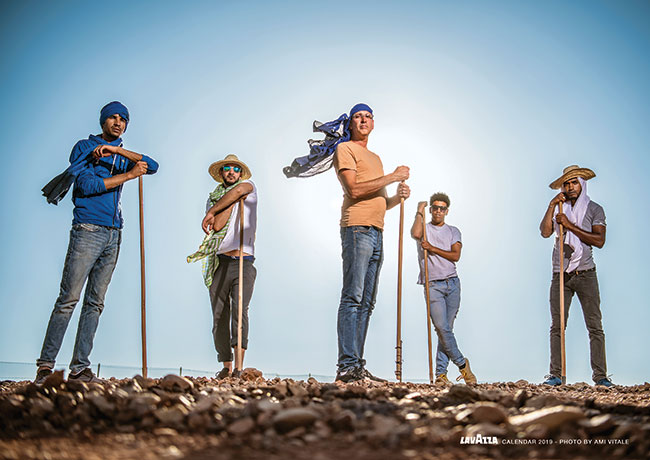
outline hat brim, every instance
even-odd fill
[[[221,160],[211,164],[208,170],[209,174],[213,177],[214,180],[220,183],[223,183],[223,179],[220,171],[224,165],[230,164],[234,164],[239,165],[242,169],[241,180],[245,180],[250,179],[252,175],[250,170],[248,166],[244,163],[238,160],[226,159],[228,160]]]
[[[559,178],[552,182],[549,186],[552,189],[560,189],[565,182],[574,178],[579,177],[583,178],[584,180],[588,180],[596,177],[596,174],[591,170],[587,168],[578,168],[570,171],[564,174]]]

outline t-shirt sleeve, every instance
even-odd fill
[[[461,232],[460,232],[458,228],[454,227],[451,227],[452,231],[452,236],[451,245],[456,244],[454,243],[459,242],[462,244]]]
[[[338,144],[336,152],[334,158],[334,166],[337,173],[344,169],[357,170],[357,165],[356,160],[351,150],[348,146],[343,144]]]
[[[252,185],[253,189],[246,197],[245,200],[249,202],[257,202],[257,189],[254,183],[249,179],[242,181],[242,183],[248,183]]]
[[[605,215],[604,210],[600,205],[596,205],[593,207],[592,226],[597,225],[606,226],[606,219]]]

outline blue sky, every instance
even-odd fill
[[[256,247],[258,278],[251,306],[251,339],[246,364],[272,373],[334,375],[336,359],[336,316],[341,284],[340,244],[338,222],[342,193],[333,171],[307,180],[287,180],[280,170],[306,151],[313,120],[332,120],[360,101],[374,108],[377,122],[368,147],[382,157],[386,173],[403,163],[411,167],[412,198],[406,202],[406,231],[410,227],[417,203],[437,191],[446,191],[453,200],[447,222],[460,228],[464,243],[458,270],[462,284],[461,310],[455,326],[460,349],[468,356],[480,381],[541,380],[548,370],[548,296],[552,240],[539,237],[538,224],[554,192],[547,187],[569,163],[589,167],[598,175],[587,184],[590,197],[604,207],[608,221],[607,244],[595,253],[600,282],[609,371],[616,383],[633,384],[650,380],[647,289],[650,254],[644,231],[650,225],[647,184],[650,107],[650,5],[641,1],[611,2],[430,2],[316,3],[294,2],[69,2],[14,2],[3,5],[0,51],[1,141],[5,164],[1,174],[0,349],[0,361],[33,362],[38,356],[49,315],[57,295],[73,210],[69,196],[55,208],[39,196],[42,185],[65,168],[70,149],[77,140],[99,132],[98,113],[106,102],[117,99],[129,107],[132,119],[124,139],[126,148],[151,155],[161,164],[159,173],[145,179],[149,365],[218,370],[211,337],[211,311],[198,264],[187,265],[184,258],[199,246],[205,199],[215,184],[206,171],[210,163],[234,152],[250,166],[259,192],[259,223]],[[125,226],[122,248],[91,355],[93,363],[139,366],[140,361],[138,212],[137,184],[126,184],[122,201]],[[394,376],[398,210],[386,215],[384,267],[366,347],[369,370],[381,376]],[[405,237],[403,317],[404,377],[422,380],[428,376],[424,296],[417,279],[415,242]],[[578,301],[574,298],[567,330],[568,381],[590,381],[588,340]],[[73,346],[78,307],[59,355],[58,365],[66,368]]]

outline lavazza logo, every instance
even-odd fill
[[[460,444],[471,444],[492,445],[497,445],[498,441],[497,437],[493,436],[484,436],[480,434],[475,435],[477,436],[467,437],[461,437]]]

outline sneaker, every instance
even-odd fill
[[[231,372],[230,371],[227,367],[224,367],[222,370],[215,374],[216,379],[221,380],[226,378],[229,377]]]
[[[36,377],[34,381],[35,385],[42,385],[49,375],[50,376],[52,373],[52,369],[45,367],[43,367],[38,369]]]
[[[242,371],[238,369],[234,369],[232,372],[231,377],[234,378],[241,378]]]
[[[339,381],[345,383],[351,382],[363,379],[363,378],[357,368],[352,368],[342,371],[338,371],[336,376],[335,381]]]
[[[545,376],[546,380],[542,383],[545,385],[554,386],[558,386],[562,384],[562,382],[560,378],[556,376],[550,375]]]
[[[461,381],[459,380],[464,379],[466,384],[476,384],[477,382],[476,377],[471,370],[469,361],[466,357],[465,366],[459,370],[461,374],[457,377],[456,381]]]
[[[442,387],[446,386],[450,386],[453,384],[452,383],[448,378],[445,372],[444,374],[437,375],[434,384],[436,386]]]
[[[607,377],[605,377],[596,382],[596,386],[601,386],[606,387],[608,388],[613,386],[613,382]]]
[[[78,373],[74,374],[69,374],[68,378],[69,382],[71,380],[80,382],[93,383],[105,383],[105,381],[99,378],[94,375],[90,368],[85,368],[84,370]]]
[[[387,380],[373,375],[367,369],[363,368],[362,367],[359,371],[359,376],[362,378],[366,378],[372,381],[379,382],[387,382]]]

